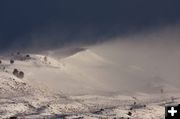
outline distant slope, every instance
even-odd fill
[[[108,61],[107,61],[102,57],[91,51],[87,49],[82,51],[76,52],[76,53],[64,58],[63,59],[64,62],[71,63],[75,63],[73,64],[78,63],[80,65],[82,64],[91,66],[92,64],[92,66],[96,65],[99,66],[97,65],[102,65],[104,64],[105,66],[105,62],[107,65]]]
[[[102,57],[92,50],[90,49],[85,49],[68,56],[60,59],[60,62],[63,63],[65,72],[71,75],[75,78],[81,80],[80,84],[88,84],[89,87],[93,87],[94,90],[102,92],[133,92],[137,92],[160,93],[161,89],[163,89],[166,91],[176,91],[180,90],[176,88],[163,79],[155,75],[157,74],[152,74],[148,72],[140,66],[133,65],[129,65],[125,66],[119,62],[114,62],[110,60],[111,58]]]

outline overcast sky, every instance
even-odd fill
[[[125,34],[137,32],[156,27],[161,26],[169,25],[178,23],[180,19],[180,0],[107,0],[41,0],[0,0],[0,51],[6,51],[7,49],[16,48],[25,49],[32,46],[37,47],[41,46],[42,50],[60,47],[66,44],[70,44],[74,42],[79,42],[87,44],[91,44],[105,40],[113,37],[120,36]]]

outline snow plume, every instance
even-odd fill
[[[167,27],[162,29],[141,33],[134,35],[124,37],[120,37],[105,43],[87,47],[87,49],[65,58],[60,58],[64,65],[67,72],[71,74],[75,78],[73,86],[78,87],[81,89],[92,89],[96,92],[112,92],[116,93],[123,92],[142,92],[157,93],[162,90],[171,91],[171,89],[175,90],[179,90],[180,80],[179,82],[180,74],[179,75],[180,67],[180,63],[179,65],[180,57],[180,52],[179,27]],[[55,57],[60,57],[61,53],[57,53]],[[59,85],[56,81],[55,85]]]
[[[177,27],[165,27],[162,29],[155,30],[124,37],[117,38],[112,42],[107,42],[103,44],[92,47],[92,50],[102,56],[106,59],[114,63],[113,70],[109,70],[112,68],[107,68],[107,72],[104,74],[102,74],[106,76],[104,77],[109,83],[107,84],[112,84],[113,89],[116,87],[120,89],[134,90],[139,89],[146,91],[156,91],[161,88],[165,88],[168,85],[172,85],[176,87],[176,88],[180,88],[180,73],[179,75],[180,69],[180,62],[179,64],[180,58],[180,33],[179,26]]]

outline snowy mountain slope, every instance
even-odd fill
[[[44,118],[70,118],[68,119],[79,118],[91,119],[108,118],[110,119],[115,118],[144,118],[140,115],[143,114],[148,113],[146,118],[163,118],[164,114],[164,104],[169,103],[176,103],[180,102],[179,97],[179,90],[172,85],[168,85],[164,80],[146,74],[137,67],[130,67],[123,68],[118,65],[88,49],[85,49],[71,53],[69,51],[66,57],[57,58],[44,55],[30,54],[31,59],[25,60],[15,60],[14,64],[10,64],[8,58],[5,58],[0,65],[0,118],[8,118],[12,116],[17,116],[20,118],[28,118],[33,119]],[[12,73],[15,68],[24,72],[25,76],[22,80],[12,74]],[[134,87],[127,87],[133,80]],[[159,81],[153,84],[152,80]],[[130,111],[133,115],[127,115]],[[161,88],[164,91],[160,94]],[[143,83],[138,85],[138,81]],[[142,85],[140,88],[136,88],[140,85]],[[173,93],[170,96],[169,92]],[[135,101],[137,104],[133,105]],[[132,106],[134,110],[131,110]],[[172,99],[174,97],[174,102]]]
[[[66,71],[70,73],[71,74],[78,74],[85,77],[80,80],[84,80],[84,78],[88,78],[87,79],[86,81],[95,81],[95,83],[91,86],[95,85],[106,92],[119,92],[117,91],[124,92],[139,92],[137,91],[159,93],[162,88],[165,90],[169,91],[174,90],[172,91],[176,91],[180,90],[172,85],[170,89],[169,86],[171,85],[167,85],[168,82],[162,78],[155,74],[150,73],[144,69],[138,66],[134,65],[130,65],[124,66],[119,63],[114,62],[109,59],[107,60],[106,58],[99,55],[89,49],[76,53],[71,56],[67,57],[60,60],[64,64]],[[102,85],[97,85],[98,83]],[[133,86],[132,84],[133,81]]]

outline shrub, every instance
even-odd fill
[[[31,59],[30,55],[28,53],[25,57],[25,60],[27,60]]]
[[[13,71],[13,75],[15,75],[17,77],[22,79],[23,77],[24,79],[24,72],[22,71],[18,71],[18,69],[14,69]]]
[[[14,60],[11,59],[10,62],[10,64],[14,64]]]
[[[13,70],[13,75],[18,76],[19,71],[16,69]]]
[[[15,116],[11,117],[8,119],[17,119],[17,117]]]
[[[22,79],[23,77],[24,79],[24,72],[20,71],[18,75],[18,77]]]
[[[30,55],[26,55],[26,58],[30,58]]]
[[[128,112],[128,115],[131,116],[132,116],[132,112]]]

